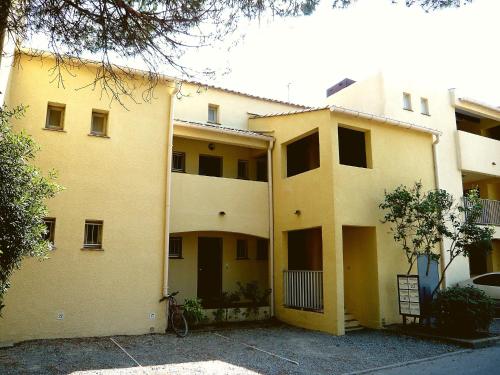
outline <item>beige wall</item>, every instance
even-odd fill
[[[367,79],[356,83],[327,99],[328,103],[342,105],[352,109],[364,111],[391,118],[416,124],[438,130],[443,133],[439,138],[439,142],[436,147],[437,173],[439,181],[439,187],[446,190],[458,200],[462,195],[462,179],[460,167],[460,159],[457,140],[457,131],[455,117],[455,110],[456,102],[453,96],[454,90],[450,91],[445,87],[437,87],[431,82],[421,79],[414,75],[403,75],[397,72],[384,71]],[[451,285],[469,277],[469,269],[467,257],[456,258],[447,272],[446,284]],[[403,93],[411,94],[412,110],[410,111],[403,109]],[[420,98],[428,99],[429,115],[421,114]],[[444,247],[448,249],[451,243],[444,241]],[[418,174],[414,174],[414,180],[418,180]]]
[[[169,259],[169,292],[180,291],[177,299],[179,303],[183,303],[185,298],[197,298],[198,252],[198,237],[221,237],[223,241],[222,274],[222,290],[229,292],[238,290],[237,281],[245,284],[249,282],[257,281],[260,290],[264,290],[268,288],[268,261],[256,259],[257,252],[256,248],[257,244],[257,238],[240,234],[236,234],[219,232],[193,232],[189,233],[172,233],[173,236],[179,236],[183,238],[183,259]],[[236,260],[236,245],[237,239],[247,239],[249,259],[245,260]]]
[[[162,275],[166,164],[166,122],[168,118],[168,86],[158,86],[156,93],[158,100],[150,104],[134,104],[127,101],[128,111],[115,102],[110,105],[109,98],[100,96],[100,90],[83,89],[75,90],[92,80],[93,72],[83,68],[72,70],[76,77],[65,75],[65,88],[50,83],[49,71],[53,62],[23,59],[20,68],[12,71],[10,89],[7,100],[8,105],[24,104],[28,106],[26,116],[13,123],[16,130],[23,129],[35,139],[41,149],[36,162],[44,171],[55,169],[59,174],[58,182],[67,189],[48,202],[49,215],[56,218],[55,239],[56,250],[49,254],[49,259],[42,261],[27,259],[23,262],[21,270],[15,272],[5,302],[6,306],[0,324],[0,341],[40,338],[148,333],[152,329],[155,333],[165,330],[164,306],[158,303],[162,288]],[[84,223],[86,219],[104,220],[103,251],[82,250],[84,233]],[[44,130],[48,101],[66,104],[64,132]],[[92,109],[109,110],[109,139],[89,136]],[[56,320],[58,313],[64,313],[64,320]],[[155,319],[150,319],[149,313],[156,313]]]
[[[248,129],[248,113],[263,114],[289,111],[295,109],[300,109],[300,107],[268,100],[261,100],[247,96],[224,91],[219,89],[209,87],[207,88],[196,84],[184,83],[181,91],[183,95],[176,100],[175,108],[175,118],[178,119],[204,122],[208,121],[208,104],[219,106],[219,123],[225,126],[242,129]]]
[[[363,227],[346,226],[342,227],[343,243],[344,304],[347,311],[353,315],[364,327],[380,328],[380,309],[378,282],[378,263],[377,250],[376,231],[375,227]]]
[[[458,131],[457,139],[460,158],[460,168],[464,171],[479,173],[487,175],[500,177],[500,141],[473,134],[463,131]]]
[[[64,87],[58,87],[50,73],[53,63],[50,59],[32,61],[23,56],[20,68],[10,72],[7,105],[25,104],[29,106],[26,116],[15,123],[15,130],[23,129],[34,138],[42,149],[35,163],[45,171],[52,169],[58,170],[59,182],[67,189],[48,202],[49,215],[56,218],[55,249],[43,263],[33,259],[25,259],[20,271],[15,272],[0,322],[0,341],[16,341],[37,338],[138,334],[165,331],[165,306],[157,302],[162,295],[166,174],[166,145],[171,83],[159,83],[153,102],[136,104],[125,99],[126,109],[96,88],[81,88],[94,80],[94,71],[89,67],[76,67],[64,77]],[[228,210],[228,222],[237,223],[234,227],[206,226],[202,220],[193,230],[229,230],[269,237],[267,183],[221,178],[228,183],[221,188],[230,205],[221,209]],[[246,128],[247,112],[283,110],[295,107],[213,89],[177,102],[179,110],[173,117],[205,121],[208,102],[221,105],[221,120],[231,126]],[[184,138],[211,137],[220,144],[217,148],[233,158],[256,155],[266,151],[267,139],[247,139],[236,135],[218,135],[202,130],[178,128]],[[267,282],[267,266],[254,260],[237,264],[228,257],[224,283],[229,287],[237,280],[255,278]],[[103,251],[82,250],[85,219],[104,220]],[[64,132],[44,130],[48,102],[65,104]],[[109,111],[108,137],[89,136],[92,109]],[[197,274],[177,274],[181,282],[173,285],[181,290],[192,290],[192,280]],[[214,189],[218,184],[207,183],[206,188],[212,192],[205,197],[196,195],[199,207],[206,206],[206,200],[217,195]],[[235,178],[236,165],[228,164],[223,174]],[[173,192],[172,200],[185,200],[185,191]],[[224,143],[235,143],[245,148],[232,148]],[[188,186],[197,195],[198,185]],[[192,207],[192,199],[187,199],[185,207]],[[189,171],[193,167],[191,156],[188,162]],[[205,147],[206,143],[200,142],[197,147]],[[141,86],[139,79],[133,84]],[[63,313],[64,319],[56,319]],[[176,228],[175,219],[171,227]],[[198,178],[202,176],[184,175]]]
[[[432,135],[386,125],[351,119],[346,116],[334,116],[333,121],[344,126],[347,125],[370,133],[372,168],[368,169],[354,167],[339,164],[338,153],[334,153],[333,173],[334,177],[333,192],[334,192],[336,248],[342,250],[342,226],[375,227],[378,271],[379,309],[379,325],[400,322],[397,304],[397,295],[396,274],[407,272],[408,264],[400,246],[394,242],[388,226],[380,223],[383,213],[378,207],[384,198],[384,191],[390,191],[401,185],[412,186],[418,179],[422,182],[425,190],[434,188],[434,181],[432,151]],[[333,145],[335,151],[338,147],[338,139],[334,130]],[[339,294],[339,305],[343,299],[343,294]],[[344,264],[339,258],[339,265]],[[418,273],[415,266],[413,273]],[[344,282],[341,277],[338,282]],[[371,325],[377,324],[372,320]],[[339,257],[343,254],[339,251]]]
[[[172,173],[172,190],[171,231],[176,232],[203,230],[214,230],[249,234],[269,239],[269,215],[268,184],[264,182],[233,179],[177,173]],[[225,215],[220,215],[219,212],[225,212]]]
[[[250,121],[251,130],[274,130],[276,145],[273,152],[274,178],[275,236],[275,289],[276,313],[279,318],[289,323],[312,329],[316,329],[338,334],[344,334],[344,306],[343,239],[342,228],[346,226],[360,226],[376,228],[376,256],[378,268],[372,269],[373,275],[378,275],[378,285],[379,305],[365,321],[371,326],[379,326],[383,323],[400,322],[397,306],[396,274],[407,272],[408,266],[402,250],[395,244],[387,226],[380,223],[383,214],[378,207],[384,196],[384,191],[394,189],[400,184],[413,185],[417,175],[427,190],[434,187],[432,155],[432,135],[332,113],[327,109],[286,116],[258,118]],[[323,248],[323,267],[324,311],[320,313],[291,309],[283,307],[283,270],[287,270],[287,240],[286,231],[322,226]],[[286,144],[317,129],[319,131],[320,147],[320,167],[289,178],[284,176]],[[369,133],[372,168],[368,169],[339,165],[337,129],[339,125],[364,131]],[[293,214],[300,209],[301,215]]]

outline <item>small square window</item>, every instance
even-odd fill
[[[182,258],[182,237],[170,237],[169,242],[169,258]]]
[[[403,93],[403,109],[411,111],[412,110],[411,99],[411,95],[408,93]]]
[[[107,118],[108,116],[106,112],[94,111],[92,113],[91,129],[90,134],[95,135],[102,136],[106,136],[107,134]]]
[[[44,240],[49,242],[54,247],[55,229],[56,219],[54,218],[44,218],[43,220],[46,227],[46,230],[43,236]]]
[[[248,242],[247,240],[239,239],[237,241],[237,250],[236,259],[241,260],[248,259]]]
[[[429,108],[428,99],[424,98],[421,98],[421,113],[425,115],[430,115],[429,110]]]
[[[86,220],[85,223],[84,244],[83,247],[86,249],[102,249],[102,239],[103,225],[103,221],[95,220]]]
[[[184,152],[180,152],[174,151],[172,155],[172,171],[175,172],[180,172],[184,173],[185,171],[185,154]]]
[[[269,245],[269,241],[268,240],[260,239],[258,240],[257,241],[257,260],[268,260]]]
[[[248,171],[248,160],[238,160],[238,174],[237,178],[240,179],[247,179],[249,178]]]
[[[208,108],[208,122],[213,123],[219,123],[219,107],[215,105],[209,105]]]
[[[45,128],[53,130],[62,130],[64,123],[64,115],[65,109],[64,105],[49,104],[47,108],[47,112]]]

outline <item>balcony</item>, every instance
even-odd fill
[[[469,171],[494,176],[500,176],[500,141],[482,136],[459,130],[457,139],[460,158],[459,162],[462,170],[465,171]]]
[[[284,290],[284,305],[287,307],[315,311],[323,311],[323,271],[299,270],[283,270]]]
[[[500,226],[500,201],[495,200],[483,199],[479,199],[483,207],[481,215],[477,221],[477,224],[484,225],[489,225]],[[468,198],[464,197],[465,208],[469,205]]]
[[[268,184],[265,182],[206,176],[181,173],[172,173],[172,193],[171,222],[170,231],[174,233],[198,231],[215,231],[241,233],[269,239],[269,217]]]

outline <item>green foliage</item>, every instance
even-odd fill
[[[472,191],[465,200],[455,204],[453,196],[442,189],[423,192],[421,183],[417,181],[411,189],[401,185],[391,192],[385,192],[384,200],[379,206],[384,212],[383,223],[389,223],[394,240],[401,245],[409,264],[408,275],[411,271],[413,266],[419,255],[427,255],[429,260],[434,259],[438,260],[440,255],[436,254],[438,243],[447,238],[450,245],[446,250],[448,254],[448,261],[442,274],[437,288],[433,292],[434,294],[442,283],[445,272],[456,257],[461,256],[469,256],[472,250],[480,248],[486,250],[491,249],[491,240],[494,232],[493,228],[481,226],[477,223],[483,209],[476,190]]]
[[[463,287],[455,286],[436,293],[432,308],[438,327],[448,332],[465,335],[473,333],[479,330],[486,330],[489,326],[494,318],[495,314],[495,302],[482,291],[471,286]]]
[[[446,8],[458,8],[461,6],[471,2],[474,0],[405,0],[405,4],[409,7],[414,6],[418,6],[425,10],[425,11],[429,11]],[[358,0],[333,0],[333,6],[336,8],[345,8],[349,6]],[[394,3],[396,1],[390,0]]]
[[[227,313],[226,309],[221,307],[211,313],[214,315],[214,320],[217,322],[222,322],[223,320],[227,320]]]
[[[183,308],[184,315],[189,323],[194,325],[199,323],[205,320],[207,318],[204,314],[202,305],[200,299],[194,298],[192,299],[185,299],[184,303]]]
[[[35,157],[38,147],[32,138],[23,132],[15,133],[12,129],[10,123],[13,118],[19,118],[24,115],[25,110],[22,106],[11,109],[6,107],[0,108],[0,312],[3,305],[3,297],[10,286],[9,280],[14,270],[20,268],[22,259],[27,256],[45,257],[50,248],[50,242],[43,240],[46,229],[43,219],[48,213],[44,201],[54,196],[62,188],[54,182],[55,176],[52,172],[45,178],[39,169],[30,164]]]
[[[271,293],[271,289],[260,290],[256,281],[244,284],[238,282],[237,284],[240,292],[244,299],[249,300],[251,304],[247,309],[245,314],[246,318],[249,318],[251,314],[258,315],[259,307],[264,306],[269,304],[269,297]]]

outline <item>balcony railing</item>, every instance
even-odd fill
[[[284,270],[284,305],[288,307],[319,311],[323,310],[323,271],[295,270]]]
[[[500,201],[484,199],[480,199],[480,203],[481,203],[483,207],[481,215],[478,219],[476,223],[483,225],[493,225],[500,226]],[[464,202],[466,210],[470,204],[468,198],[464,196]]]

